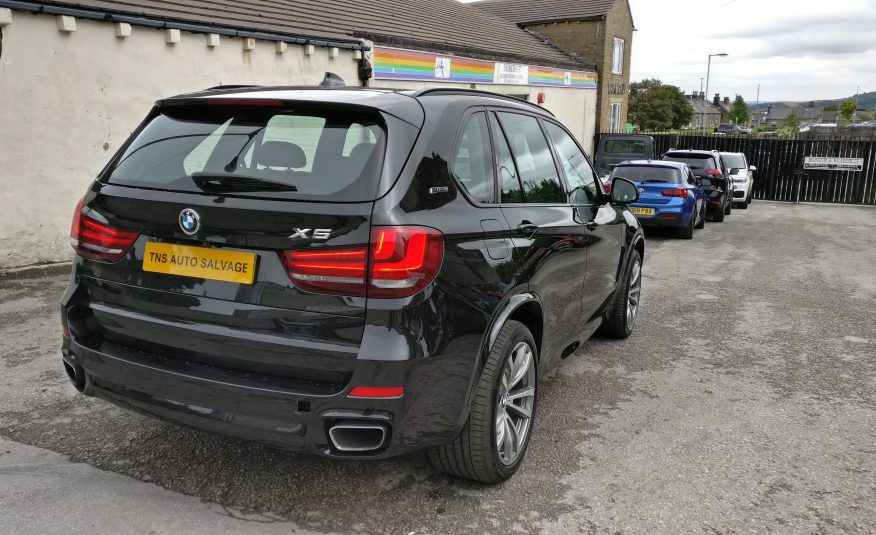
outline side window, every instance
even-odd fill
[[[490,147],[489,132],[484,112],[478,112],[470,116],[465,124],[452,167],[452,172],[462,186],[476,202],[485,203],[494,203],[494,186],[492,170],[492,157]]]
[[[549,146],[536,119],[530,116],[513,113],[499,112],[498,116],[509,143],[512,154],[523,186],[524,203],[565,203],[566,199]]]
[[[505,136],[494,114],[490,113],[490,120],[495,146],[500,192],[500,198],[502,203],[523,203],[523,198],[522,187],[520,183],[518,172],[507,141]]]
[[[573,204],[594,204],[598,197],[595,174],[586,159],[585,155],[574,140],[563,128],[549,121],[544,121],[548,133],[553,142],[570,189],[569,196]]]

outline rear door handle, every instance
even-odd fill
[[[536,233],[539,227],[539,226],[535,224],[528,221],[524,221],[516,227],[519,233],[527,237],[530,237]]]

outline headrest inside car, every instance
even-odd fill
[[[307,161],[306,155],[301,147],[292,143],[280,141],[265,141],[259,146],[255,156],[255,160],[258,165],[269,167],[294,168],[301,168],[306,165]]]

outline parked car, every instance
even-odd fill
[[[718,151],[710,150],[688,150],[670,149],[660,159],[667,161],[674,161],[687,164],[700,181],[700,186],[705,192],[709,206],[709,210],[715,222],[723,222],[725,215],[731,214],[732,208],[732,201],[734,194],[734,185],[729,175],[729,171]]]
[[[76,253],[70,284],[62,300],[63,365],[78,391],[190,426],[335,458],[383,458],[426,447],[435,466],[458,477],[494,483],[511,477],[524,458],[537,413],[538,380],[596,331],[621,339],[631,334],[639,310],[644,234],[626,206],[639,198],[633,183],[616,178],[610,197],[601,192],[586,154],[565,127],[541,107],[491,93],[453,88],[398,92],[371,89],[247,88],[204,91],[160,100],[93,183],[75,210],[70,240]]]
[[[643,226],[676,227],[680,238],[691,239],[695,228],[703,228],[706,215],[706,198],[698,180],[685,162],[639,160],[624,162],[615,166],[611,174],[612,178],[622,177],[635,183],[640,197],[635,203],[629,204],[629,208]]]
[[[735,124],[727,123],[721,123],[715,130],[715,134],[726,135],[742,135],[746,136],[752,134],[752,129]]]
[[[614,165],[627,160],[651,160],[655,158],[654,140],[652,136],[632,134],[601,134],[599,140],[596,152],[596,167],[600,176],[608,176]]]
[[[808,132],[813,130],[822,129],[834,129],[839,126],[835,123],[817,123],[815,124],[805,124],[800,127],[798,131],[801,133]]]
[[[745,153],[740,153],[720,152],[721,156],[729,169],[729,173],[734,185],[733,200],[735,206],[742,209],[747,209],[752,200],[754,185],[754,173],[757,167],[749,165]]]
[[[865,121],[858,123],[849,124],[847,127],[850,128],[869,128],[876,127],[876,120],[867,120],[869,121]]]

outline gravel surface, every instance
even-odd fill
[[[380,462],[340,462],[289,453],[160,422],[75,393],[61,371],[58,303],[68,274],[0,279],[0,434],[6,443],[33,446],[61,454],[53,463],[81,463],[108,477],[149,483],[154,490],[135,495],[135,487],[118,483],[118,500],[142,503],[179,495],[179,507],[223,510],[246,531],[281,522],[287,533],[297,528],[319,532],[415,534],[478,533],[876,533],[876,216],[876,208],[755,202],[749,210],[735,210],[723,224],[710,223],[690,241],[673,239],[667,232],[649,232],[644,264],[643,303],[633,337],[621,342],[593,338],[540,385],[538,416],[526,461],[514,479],[494,487],[458,481],[435,472],[421,453]],[[26,510],[62,507],[86,515],[90,505],[106,516],[106,501],[81,499],[73,494],[28,493],[26,503],[8,490],[17,481],[14,468],[28,461],[7,462],[0,442],[0,533]],[[151,528],[155,533],[178,531],[180,525],[157,513]],[[48,515],[32,517],[34,532],[50,527]],[[78,527],[83,531],[114,531],[111,523]]]

